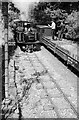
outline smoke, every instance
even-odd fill
[[[39,0],[27,0],[29,1],[25,0],[12,0],[13,4],[14,2],[15,7],[17,7],[20,11],[21,12],[20,17],[21,20],[28,20],[29,19],[29,15],[31,8],[32,10],[37,3],[38,5]]]

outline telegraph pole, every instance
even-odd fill
[[[2,10],[4,21],[4,30],[5,34],[4,32],[5,46],[5,99],[8,99],[9,95],[8,93],[9,83],[9,76],[8,63],[8,0],[7,2],[4,0],[2,2]]]

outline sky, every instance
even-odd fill
[[[25,13],[23,14],[21,14],[22,21],[23,20],[27,20],[29,15],[29,9],[32,4],[33,7],[34,2],[38,3],[40,1],[38,0],[10,0],[15,4],[15,8],[16,6],[19,10],[20,8],[21,13]]]

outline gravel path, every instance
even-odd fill
[[[61,118],[76,118],[76,116],[73,111],[70,107],[69,105],[62,96],[62,95],[58,90],[55,85],[50,79],[50,78],[47,73],[47,71],[48,71],[67,96],[69,99],[73,104],[76,109],[77,109],[77,77],[72,73],[60,62],[43,47],[41,47],[41,51],[35,53],[37,56],[45,66],[47,70],[46,72],[41,64],[38,62],[33,53],[23,53],[18,47],[15,53],[15,56],[10,60],[9,67],[9,91],[11,99],[14,101],[18,98],[21,110],[21,113],[20,113],[23,118],[56,118],[58,117],[56,111],[56,109]],[[19,115],[18,106],[14,113],[11,117],[15,117],[15,118],[19,117]],[[16,71],[15,76],[14,75],[14,66],[13,68],[14,61],[13,61],[15,58]],[[15,81],[14,81],[14,76],[15,78],[17,80]],[[16,87],[15,89],[15,84],[16,82]]]

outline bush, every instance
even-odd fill
[[[78,12],[76,11],[72,11],[71,14],[67,15],[69,16],[67,17],[65,22],[67,22],[67,25],[64,27],[68,30],[67,31],[65,35],[66,38],[74,39],[74,40],[78,38],[79,38],[79,31],[78,18]]]
[[[48,3],[44,2],[42,3],[38,3],[38,5],[34,8],[33,15],[34,20],[36,23],[37,24],[46,24],[47,26],[48,22],[50,25],[52,19],[53,20],[54,18],[56,25],[56,33],[57,33],[59,29],[61,32],[61,26],[60,28],[61,21],[64,21],[64,25],[65,27],[63,31],[64,31],[65,38],[71,39],[74,40],[79,38],[79,26],[78,17],[79,11],[78,13],[77,6],[78,6],[76,2],[74,3],[69,2],[65,3],[66,2],[57,3],[53,2],[55,3],[50,3],[50,6]]]

